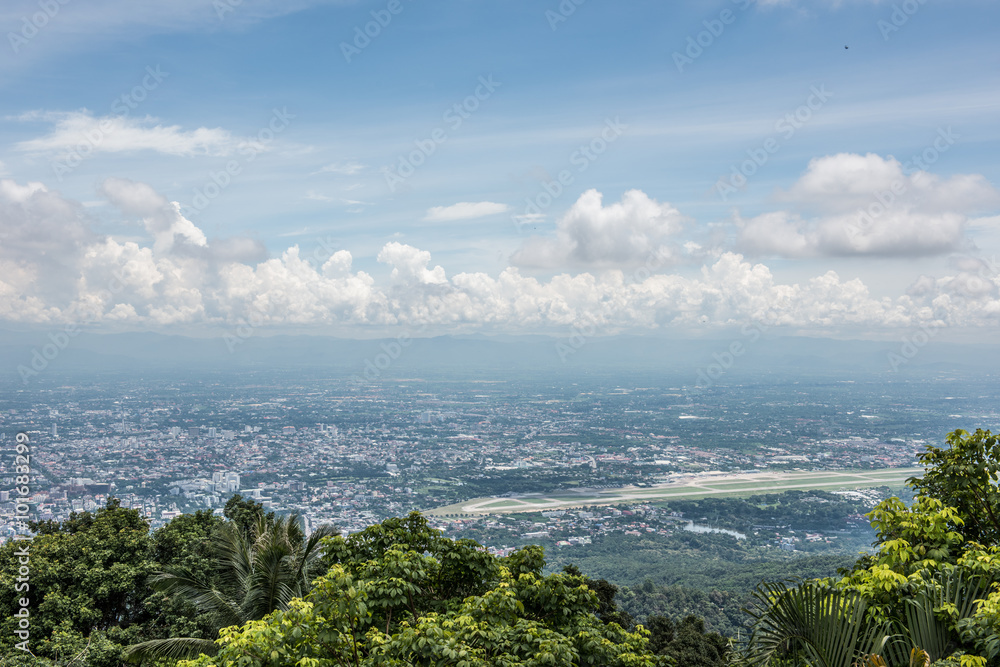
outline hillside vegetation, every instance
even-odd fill
[[[774,665],[991,667],[1000,664],[1000,529],[1000,440],[988,431],[951,433],[947,448],[929,447],[921,457],[925,473],[909,480],[913,504],[889,497],[867,514],[875,533],[874,550],[844,563],[838,555],[755,562],[748,558],[722,569],[729,552],[720,536],[684,537],[707,541],[718,558],[699,569],[689,560],[675,580],[637,580],[622,589],[612,576],[615,557],[625,563],[643,543],[608,540],[595,569],[557,562],[547,570],[545,549],[528,543],[505,557],[493,556],[472,539],[448,539],[418,514],[391,519],[345,538],[322,530],[306,538],[295,519],[266,514],[260,505],[234,496],[221,518],[206,512],[178,517],[153,534],[137,513],[111,501],[95,513],[76,514],[64,522],[33,523],[34,540],[9,543],[0,548],[0,665],[117,667],[128,664],[187,667],[438,665],[472,666],[567,665],[649,666]],[[803,510],[803,521],[837,521],[828,503],[813,503]],[[753,521],[782,503],[778,496],[743,507]],[[18,588],[19,558],[29,559],[30,589]],[[726,508],[713,500],[694,509],[721,514]],[[738,642],[711,631],[715,627],[738,630]],[[789,572],[806,577],[787,581]]]

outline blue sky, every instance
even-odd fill
[[[1000,96],[995,2],[970,1],[603,2],[332,2],[55,0],[8,1],[0,11],[0,180],[0,321],[12,326],[52,327],[75,321],[100,330],[136,329],[210,334],[250,319],[265,331],[307,331],[359,337],[426,325],[432,333],[552,333],[587,326],[605,333],[712,329],[758,320],[812,335],[891,337],[926,326],[965,331],[973,339],[990,340],[1000,317],[998,153]]]

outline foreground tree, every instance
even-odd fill
[[[292,601],[288,609],[222,632],[219,655],[180,663],[186,667],[217,665],[296,665],[301,667],[438,665],[475,666],[565,665],[649,667],[670,664],[667,658],[656,656],[649,650],[648,633],[639,626],[633,633],[597,617],[601,602],[579,574],[565,573],[543,576],[544,556],[542,548],[530,545],[505,558],[495,558],[473,541],[445,539],[416,512],[403,519],[391,519],[346,538],[326,539],[326,560],[329,570],[304,599]]]
[[[278,520],[256,503],[238,498],[226,506],[234,516],[227,522],[208,510],[179,516],[153,533],[138,511],[121,507],[118,499],[110,498],[105,506],[94,512],[73,513],[64,522],[46,521],[29,524],[36,536],[29,542],[9,542],[0,549],[0,667],[121,667],[129,646],[145,641],[184,637],[202,642],[198,645],[214,650],[219,628],[240,620],[222,617],[214,607],[198,605],[167,585],[160,592],[149,587],[155,572],[183,573],[206,588],[228,594],[239,589],[231,570],[218,556],[223,533],[252,534],[261,519],[273,529],[266,540],[250,541],[242,553],[251,557],[258,582],[273,582],[267,593],[235,598],[246,605],[247,617],[261,617],[307,591],[309,582],[326,569],[319,558],[319,540],[331,534],[326,528],[306,541],[295,520]],[[16,648],[20,599],[27,598],[30,627],[29,653]],[[27,544],[29,552],[27,565],[15,554]],[[25,583],[19,569],[28,566],[31,575]],[[283,549],[287,558],[275,558]]]
[[[758,590],[751,613],[756,623],[750,640],[737,655],[738,661],[751,665],[803,664],[844,667],[860,664],[870,667],[937,663],[976,667],[1000,664],[1000,592],[994,591],[1000,583],[1000,552],[996,541],[1000,533],[994,519],[1000,497],[995,486],[1000,465],[1000,449],[996,436],[982,429],[971,435],[960,430],[948,435],[949,449],[929,447],[921,457],[926,473],[907,482],[917,492],[910,508],[895,497],[882,502],[868,516],[877,533],[875,554],[863,557],[838,580],[809,580],[798,585],[764,584]]]
[[[321,560],[320,542],[336,533],[332,527],[323,526],[306,538],[299,525],[297,516],[279,517],[261,512],[240,513],[239,518],[219,525],[213,532],[209,569],[177,566],[153,574],[148,581],[152,588],[166,595],[169,601],[187,605],[211,623],[210,639],[203,636],[175,636],[147,641],[133,646],[125,653],[125,659],[136,663],[151,659],[190,657],[205,652],[214,653],[217,648],[214,641],[220,629],[262,618],[274,610],[287,610],[292,599],[304,596],[310,589],[313,579],[326,569]]]
[[[1000,437],[980,428],[973,435],[959,429],[947,436],[948,448],[929,446],[919,459],[926,469],[923,476],[911,478],[908,482],[921,498],[932,498],[956,510],[963,521],[953,527],[967,542],[988,545],[1000,545],[1000,491],[996,486],[1000,469]]]
[[[30,576],[27,589],[17,583],[19,558],[13,554],[26,543],[11,542],[0,548],[0,653],[4,664],[50,664],[49,659],[99,667],[118,667],[123,647],[143,637],[143,625],[150,618],[144,600],[148,592],[143,583],[154,567],[149,558],[150,545],[149,526],[135,510],[122,508],[118,500],[113,498],[95,512],[74,513],[64,522],[48,521],[30,524],[36,534],[29,547]],[[18,622],[16,606],[23,597],[29,601],[30,647],[37,660],[16,649]]]

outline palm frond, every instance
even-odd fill
[[[230,590],[243,590],[248,584],[252,577],[254,557],[254,545],[236,524],[226,524],[218,533],[215,548],[215,553],[220,565],[217,569],[223,588]]]
[[[985,596],[992,582],[989,578],[978,574],[968,575],[958,568],[949,568],[936,573],[914,597],[907,600],[904,609],[905,633],[912,647],[918,647],[927,653],[932,663],[947,656],[960,641],[953,628],[955,621],[970,617],[974,614],[976,601]]]
[[[148,641],[128,647],[123,654],[123,659],[130,663],[139,664],[145,661],[152,661],[163,658],[174,659],[187,659],[194,658],[201,654],[215,655],[219,648],[214,641],[192,638],[169,638]]]
[[[754,594],[755,604],[748,612],[755,620],[753,632],[744,656],[751,665],[765,666],[799,654],[807,663],[821,667],[850,667],[863,656],[881,653],[890,638],[885,627],[867,622],[865,615],[869,603],[860,594],[826,587],[814,582],[805,582],[792,588],[785,583],[761,584]]]
[[[187,571],[177,570],[155,573],[149,580],[150,586],[156,590],[181,597],[189,602],[200,612],[217,614],[222,622],[222,627],[230,625],[241,624],[248,620],[239,605],[229,597],[225,595],[209,584]]]
[[[332,526],[322,526],[307,539],[299,526],[299,516],[268,518],[261,515],[248,532],[236,523],[225,523],[214,536],[215,586],[187,570],[176,568],[157,573],[148,581],[154,589],[186,599],[200,612],[213,613],[219,628],[259,619],[274,611],[287,609],[294,598],[303,596],[308,592],[321,564],[321,539],[338,532]],[[153,657],[190,657],[202,652],[214,651],[215,643],[187,638],[177,638],[168,640],[155,640],[130,647],[127,655],[135,656],[134,663]]]
[[[322,546],[321,542],[325,537],[337,535],[341,532],[331,525],[322,525],[313,532],[305,542],[298,556],[294,578],[297,586],[296,597],[303,597],[311,588],[313,579],[320,574],[318,570],[322,567]]]
[[[266,546],[256,554],[252,584],[248,589],[244,606],[250,613],[265,615],[277,609],[286,609],[294,595],[294,588],[288,563],[290,556],[285,545],[279,543]]]

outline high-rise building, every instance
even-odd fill
[[[232,493],[238,491],[240,486],[240,474],[232,472],[215,472],[212,476],[212,484],[213,488],[216,493]]]

